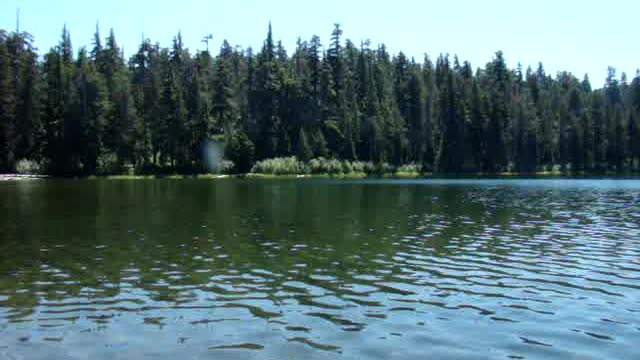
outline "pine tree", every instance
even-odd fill
[[[297,145],[297,149],[296,154],[299,160],[304,161],[309,161],[313,156],[313,152],[308,142],[306,134],[303,128],[300,128]]]
[[[411,161],[421,165],[425,162],[426,150],[430,145],[430,141],[427,137],[425,109],[426,111],[425,99],[426,97],[423,82],[419,67],[413,66],[408,82],[407,87],[406,109],[408,134],[410,147],[410,157]]]
[[[256,78],[255,93],[252,97],[256,103],[259,110],[257,113],[257,136],[254,140],[258,150],[256,155],[259,159],[277,156],[279,146],[278,141],[281,128],[280,109],[280,100],[282,84],[280,70],[280,65],[276,58],[275,47],[273,39],[271,24],[269,23],[268,33],[262,49],[257,58],[257,71]]]
[[[15,165],[15,160],[14,153],[15,149],[14,138],[14,129],[15,99],[13,90],[11,86],[12,72],[11,61],[7,47],[7,35],[3,30],[0,34],[0,172],[8,172],[13,170]]]
[[[14,156],[16,160],[23,159],[39,160],[39,152],[35,144],[41,134],[39,111],[39,67],[36,50],[33,45],[33,38],[29,33],[23,32],[21,33],[13,33],[7,40],[7,46],[12,65],[13,81],[12,88],[15,100],[14,127]]]
[[[139,171],[148,172],[157,161],[158,146],[156,141],[155,126],[158,118],[160,73],[159,64],[159,51],[157,46],[152,45],[150,39],[144,39],[140,45],[136,54],[132,56],[129,65],[131,77],[131,87],[132,97],[138,117],[134,129],[134,142],[133,147],[134,157],[137,159],[136,166]]]
[[[360,117],[359,112],[359,108],[357,105],[357,94],[354,74],[350,69],[346,69],[345,86],[343,97],[344,105],[342,105],[342,127],[341,131],[343,135],[343,141],[341,153],[342,158],[350,160],[355,160],[357,157],[356,153],[359,131],[359,124],[357,123]]]
[[[341,39],[343,32],[340,27],[339,23],[334,24],[334,29],[331,36],[331,42],[326,56],[326,60],[331,67],[334,89],[338,99],[341,97],[344,86],[344,69]],[[341,104],[338,101],[338,106]]]
[[[438,94],[437,88],[435,85],[435,71],[431,60],[428,55],[425,55],[423,66],[423,81],[425,88],[426,95],[425,102],[425,123],[424,127],[425,131],[424,135],[425,141],[425,146],[422,165],[424,171],[432,171],[435,163],[435,143],[433,139],[434,125],[436,123],[437,107],[436,109]]]
[[[46,87],[47,98],[43,111],[46,119],[44,123],[45,139],[43,146],[43,154],[47,163],[47,172],[58,175],[70,175],[77,171],[76,159],[70,157],[70,150],[72,141],[67,141],[75,132],[76,123],[72,116],[72,106],[75,94],[73,85],[74,69],[72,47],[69,33],[65,25],[63,29],[60,43],[45,55],[44,74],[47,82]]]
[[[440,139],[437,162],[437,170],[445,172],[461,172],[464,160],[463,145],[464,133],[463,127],[466,119],[466,111],[464,103],[461,97],[462,92],[462,80],[456,72],[451,68],[448,55],[439,57],[436,67],[437,80],[440,84],[439,101],[440,116],[439,121]]]
[[[638,71],[632,82],[630,92],[630,111],[628,139],[628,143],[630,147],[631,164],[634,171],[640,170],[640,71]]]
[[[591,121],[593,128],[593,148],[595,168],[596,170],[601,172],[606,170],[607,152],[608,143],[606,122],[604,104],[604,97],[602,92],[598,91],[593,93],[591,103]]]
[[[233,162],[235,171],[239,173],[248,173],[253,163],[255,154],[254,153],[255,149],[253,143],[243,131],[234,131],[229,138],[225,147],[225,157]]]
[[[185,100],[183,84],[184,76],[185,61],[188,57],[183,47],[181,34],[178,34],[173,40],[172,48],[170,52],[166,52],[165,57],[163,75],[162,79],[163,83],[160,98],[160,102],[161,114],[163,114],[161,129],[161,141],[163,149],[161,159],[164,166],[167,162],[173,169],[184,170],[188,167],[187,160],[187,137],[185,129],[185,125],[188,115]]]
[[[505,129],[509,127],[510,116],[508,102],[509,89],[510,89],[508,72],[505,61],[503,57],[503,53],[499,51],[493,61],[493,62],[487,65],[489,76],[489,83],[491,87],[490,95],[491,111],[486,137],[487,141],[486,155],[488,160],[488,170],[492,172],[498,172],[507,170],[507,148],[505,144]]]
[[[478,81],[474,80],[472,88],[470,111],[470,123],[469,130],[467,134],[467,138],[470,149],[470,156],[472,160],[473,167],[476,172],[484,169],[486,160],[485,158],[486,144],[484,134],[485,136],[485,128],[488,121],[487,118],[488,109],[486,108],[488,100],[487,96],[481,91]]]
[[[106,115],[108,114],[110,106],[107,95],[107,91],[105,82],[101,75],[90,60],[85,48],[81,48],[76,63],[76,78],[75,83],[77,95],[75,112],[78,119],[78,127],[77,131],[79,144],[77,151],[77,155],[80,159],[81,163],[81,168],[80,172],[85,175],[90,175],[98,172],[98,162],[103,150],[103,138]]]
[[[211,64],[211,59],[207,51],[197,55],[188,68],[186,104],[189,118],[186,128],[187,138],[188,157],[191,161],[192,171],[201,172],[205,171],[204,146],[207,142],[209,137],[209,130],[211,122],[211,107],[211,94],[208,79],[211,75],[209,73],[209,67]]]
[[[327,147],[327,142],[321,130],[317,130],[314,136],[313,137],[313,142],[312,146],[314,155],[317,157],[325,157],[325,158],[329,156],[329,151]]]
[[[18,159],[41,160],[46,171],[59,176],[130,172],[205,172],[202,144],[224,137],[226,157],[235,163],[234,171],[249,172],[255,159],[296,155],[305,161],[318,156],[396,164],[417,163],[426,171],[457,172],[485,172],[554,170],[623,172],[640,169],[640,73],[633,80],[609,67],[604,87],[594,90],[586,74],[581,80],[566,71],[550,77],[540,62],[536,69],[508,68],[502,52],[497,52],[491,62],[474,72],[468,62],[442,55],[434,65],[427,55],[420,64],[400,52],[392,57],[383,43],[373,50],[366,39],[358,47],[344,37],[341,27],[335,24],[326,53],[317,35],[306,41],[299,39],[291,57],[280,41],[274,40],[271,25],[259,54],[224,42],[215,59],[206,51],[188,52],[179,32],[168,49],[144,39],[127,63],[112,31],[102,40],[97,24],[91,48],[73,52],[69,33],[65,25],[60,42],[39,60],[30,34],[0,32],[0,171],[15,171]]]
[[[212,113],[216,123],[216,127],[221,130],[224,134],[230,133],[235,126],[236,114],[236,109],[232,98],[233,94],[232,83],[232,51],[231,47],[225,39],[221,48],[220,53],[216,60],[216,67],[213,94]]]
[[[314,35],[309,43],[307,50],[307,63],[309,74],[309,85],[310,87],[308,95],[311,109],[309,110],[313,128],[317,130],[321,128],[322,122],[321,83],[322,63],[320,55],[322,45],[319,37]]]
[[[110,105],[105,120],[105,127],[103,140],[105,148],[100,161],[104,172],[121,172],[127,162],[136,161],[133,159],[134,149],[133,138],[136,121],[135,103],[132,99],[129,76],[121,51],[117,44],[113,29],[111,29],[104,48],[100,44],[99,40],[94,40],[95,45],[92,55],[96,67],[105,80]],[[98,29],[94,37],[99,38]]]

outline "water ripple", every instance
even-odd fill
[[[10,209],[22,225],[0,222],[7,239],[0,247],[4,255],[0,268],[0,357],[20,357],[24,354],[45,354],[60,350],[73,360],[77,348],[96,358],[108,358],[124,350],[161,358],[259,355],[263,358],[355,359],[422,358],[426,357],[542,359],[551,358],[640,358],[636,344],[640,331],[640,184],[586,186],[583,182],[331,182],[282,182],[275,194],[272,182],[222,182],[217,183],[187,182],[191,188],[175,183],[153,182],[121,198],[101,195],[117,185],[98,182],[81,192],[92,207],[75,210],[75,220],[50,216],[62,204],[50,199],[41,209],[24,197]],[[180,216],[168,198],[182,199]],[[38,196],[61,190],[43,188]],[[0,191],[0,197],[17,196]]]

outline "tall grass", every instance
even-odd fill
[[[422,167],[421,165],[413,164],[407,164],[398,167],[395,172],[397,173],[406,174],[418,174],[422,172]]]
[[[19,174],[40,174],[42,173],[42,169],[41,165],[37,162],[32,160],[26,159],[20,159],[16,164],[16,172]]]
[[[285,157],[281,158],[274,158],[262,160],[255,163],[251,170],[251,173],[266,174],[281,175],[304,174],[308,173],[306,165],[295,157]]]
[[[387,163],[376,163],[370,162],[330,159],[322,157],[312,159],[307,163],[300,161],[294,156],[290,157],[274,158],[258,161],[251,170],[251,173],[258,174],[281,175],[303,175],[307,174],[320,175],[340,176],[355,175],[363,176],[370,175],[378,175],[398,173],[409,174],[418,174],[422,171],[421,166],[413,164],[405,165],[397,168]]]

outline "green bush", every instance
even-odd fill
[[[27,159],[20,159],[16,164],[16,172],[20,174],[40,174],[41,172],[41,167],[39,163],[35,161]]]
[[[381,163],[371,164],[367,166],[368,171],[366,172],[369,174],[378,174],[376,175],[390,174],[395,172],[395,168],[391,165],[388,163],[385,162]]]
[[[403,165],[397,168],[396,171],[398,173],[409,173],[414,174],[421,173],[422,169],[422,165],[412,164],[414,163],[411,164]]]
[[[352,170],[353,172],[362,173],[366,173],[367,167],[367,165],[370,163],[359,161],[355,161],[351,163],[352,165]]]
[[[226,160],[222,160],[216,170],[215,174],[228,174],[232,173],[234,168],[235,168],[235,163],[232,161]]]
[[[123,170],[121,164],[118,160],[116,155],[111,153],[101,155],[98,159],[98,166],[97,173],[100,175],[115,175],[122,174]]]
[[[419,174],[422,170],[422,166],[417,164],[409,164],[401,166],[397,168],[387,163],[376,163],[370,162],[330,159],[322,157],[314,158],[306,163],[299,161],[297,157],[293,156],[292,157],[276,158],[267,159],[259,161],[252,167],[251,173],[258,174],[285,175],[290,175],[311,174],[318,175],[327,174],[333,176],[356,175],[363,176],[366,174],[371,175],[397,174]]]
[[[288,175],[303,174],[317,174],[342,175],[358,173],[362,174],[373,168],[373,164],[364,162],[332,159],[321,157],[312,159],[307,163],[298,160],[297,157],[287,157],[285,158],[275,158],[259,161],[252,167],[251,172],[258,174]]]
[[[309,163],[309,169],[312,174],[325,174],[336,175],[348,173],[352,172],[353,166],[347,161],[342,161],[335,159],[327,159],[322,157],[312,159]]]
[[[307,174],[307,169],[304,163],[300,161],[298,161],[296,157],[286,157],[284,158],[275,158],[262,160],[255,163],[251,170],[251,173],[282,175]]]
[[[372,162],[368,162],[364,163],[364,172],[368,174],[374,174],[376,171],[376,165]]]

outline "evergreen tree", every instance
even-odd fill
[[[456,173],[462,171],[463,157],[463,131],[462,126],[464,119],[464,111],[460,97],[459,88],[459,80],[450,65],[448,54],[447,56],[440,56],[436,65],[436,70],[438,81],[440,85],[439,99],[440,117],[439,121],[440,137],[437,165],[437,170],[439,171]]]
[[[46,81],[46,98],[43,110],[45,119],[44,125],[45,139],[43,146],[43,154],[47,163],[46,170],[52,174],[63,175],[71,175],[77,168],[76,159],[71,158],[70,149],[73,142],[72,138],[77,124],[72,117],[72,106],[75,94],[73,85],[74,69],[72,47],[69,33],[65,25],[63,29],[60,43],[45,55],[44,74]]]
[[[117,44],[113,29],[110,30],[104,49],[98,40],[94,40],[95,46],[92,52],[96,67],[105,80],[108,97],[110,104],[105,122],[105,134],[103,139],[105,150],[102,154],[101,165],[106,172],[121,172],[126,163],[134,160],[133,155],[134,151],[133,138],[136,120],[135,105],[131,98],[131,93],[129,75],[120,49]],[[99,37],[98,29],[95,37]]]
[[[425,99],[426,99],[423,81],[419,67],[414,66],[410,75],[407,86],[406,110],[407,114],[408,134],[410,149],[410,157],[411,161],[420,164],[426,163],[427,149],[431,147],[430,140],[427,136],[428,132],[426,129],[427,124],[425,112],[426,110]]]
[[[28,33],[23,32],[19,33],[12,33],[7,40],[7,46],[12,65],[13,81],[11,86],[15,103],[13,125],[13,140],[14,146],[13,155],[16,160],[23,159],[39,160],[39,152],[36,142],[41,136],[41,132],[39,108],[39,76],[39,67],[36,50],[33,45],[33,37]]]
[[[640,72],[639,70],[632,82],[630,92],[630,110],[628,138],[628,143],[630,147],[631,164],[634,171],[640,170]]]
[[[485,157],[486,148],[487,146],[485,136],[485,127],[488,122],[487,115],[489,110],[488,108],[488,97],[482,91],[477,80],[473,82],[471,100],[470,113],[470,123],[469,130],[467,134],[467,140],[470,148],[469,153],[472,162],[473,170],[477,171],[481,171],[486,168],[487,159]]]
[[[433,64],[427,55],[420,64],[400,52],[392,58],[384,44],[372,49],[368,39],[358,46],[343,37],[342,29],[336,23],[325,53],[317,35],[306,41],[299,39],[291,56],[273,36],[271,24],[260,52],[233,46],[225,40],[215,58],[206,50],[190,55],[179,32],[168,49],[144,39],[127,63],[112,31],[102,40],[97,24],[90,50],[82,47],[75,58],[67,28],[63,29],[61,41],[39,60],[30,34],[0,31],[0,171],[14,171],[18,160],[27,159],[41,162],[48,173],[59,175],[81,175],[130,172],[172,172],[189,173],[205,171],[203,144],[224,139],[226,156],[235,163],[235,171],[248,172],[256,159],[295,155],[306,161],[316,156],[399,165],[410,163],[420,164],[425,171],[458,172],[484,172],[556,170],[575,171],[640,171],[640,74],[631,80],[623,73],[618,77],[614,68],[608,69],[604,87],[594,90],[586,74],[581,80],[566,71],[550,77],[540,62],[536,69],[508,68],[502,52],[497,52],[491,62],[474,72],[469,62],[443,55]]]
[[[502,52],[498,51],[493,62],[487,65],[489,79],[490,89],[491,114],[489,120],[486,137],[487,141],[486,155],[490,162],[488,164],[488,170],[492,172],[498,172],[507,170],[507,147],[505,144],[505,130],[509,125],[510,117],[508,99],[510,87],[508,70]]]
[[[310,160],[313,156],[313,152],[310,146],[305,132],[303,128],[301,128],[298,136],[297,149],[296,153],[299,160],[306,161]]]
[[[144,172],[148,171],[153,165],[157,163],[157,157],[158,147],[154,130],[158,118],[160,73],[159,64],[159,51],[157,46],[152,45],[150,39],[144,39],[140,45],[136,54],[132,56],[129,64],[131,79],[131,88],[132,96],[136,111],[138,116],[134,131],[134,141],[133,150],[136,160],[136,165],[138,169]]]
[[[595,168],[596,170],[601,172],[606,170],[607,153],[608,141],[606,127],[607,121],[606,123],[604,104],[604,97],[601,91],[593,92],[591,103],[591,123],[593,127],[593,148]]]
[[[15,160],[14,153],[15,149],[14,136],[14,129],[15,99],[11,84],[12,74],[11,61],[7,47],[7,35],[3,30],[0,34],[0,172],[8,172],[13,170],[15,165]]]
[[[212,122],[211,115],[212,110],[211,91],[208,80],[211,76],[209,70],[212,61],[207,51],[196,55],[195,59],[191,63],[187,70],[187,87],[186,104],[189,117],[188,122],[186,126],[187,138],[188,159],[190,160],[192,171],[201,172],[205,170],[204,153],[204,146],[207,142],[209,137],[209,129]]]
[[[162,133],[161,139],[164,149],[164,156],[161,158],[163,163],[167,162],[172,168],[179,169],[184,169],[188,167],[187,160],[187,137],[185,129],[185,125],[188,115],[185,101],[183,83],[185,62],[187,55],[183,47],[181,34],[180,33],[174,38],[171,51],[164,54],[166,58],[164,65],[163,78],[163,84],[160,99],[161,114],[163,114],[161,131]]]
[[[256,155],[259,159],[277,156],[279,146],[278,141],[281,128],[280,107],[280,98],[282,85],[280,70],[280,65],[276,57],[271,25],[269,24],[268,34],[261,51],[257,57],[257,71],[256,78],[255,93],[252,97],[256,103],[259,110],[257,114],[257,124],[258,130],[256,133],[257,137],[254,139],[258,150]]]
[[[243,131],[235,131],[228,137],[228,141],[225,148],[225,157],[233,162],[235,171],[239,173],[246,173],[250,170],[254,160],[254,144]]]
[[[233,102],[232,73],[232,51],[231,47],[225,39],[221,48],[220,53],[216,61],[216,67],[213,94],[214,94],[212,106],[213,116],[215,120],[216,128],[221,130],[225,134],[230,134],[235,125],[236,115],[236,108]]]

